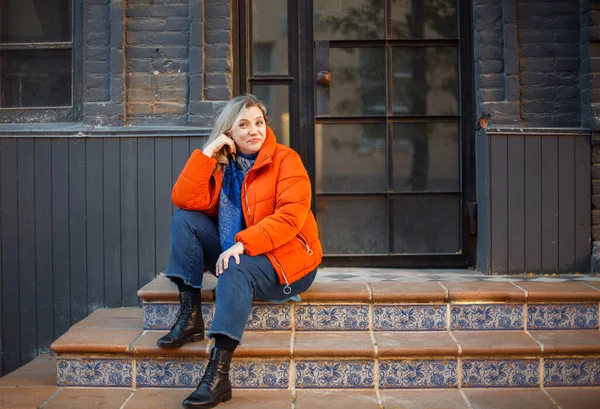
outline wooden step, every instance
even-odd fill
[[[232,382],[236,388],[441,388],[568,386],[600,385],[600,330],[422,331],[367,331],[249,331],[244,334],[243,343],[236,351],[232,368]],[[146,331],[131,318],[136,313],[130,309],[118,310],[100,310],[76,325],[52,344],[52,350],[58,354],[58,384],[68,386],[105,386],[138,388],[155,387],[191,387],[198,382],[211,346],[208,340],[187,344],[176,350],[159,349],[155,341],[167,331]],[[119,313],[123,315],[126,325],[118,319]]]
[[[597,281],[581,282],[557,282],[553,283],[520,281],[516,282],[429,282],[405,283],[316,283],[306,292],[301,294],[302,302],[274,303],[255,301],[246,330],[317,331],[353,330],[396,331],[498,330],[541,329],[598,329],[600,286]],[[169,330],[179,310],[177,287],[161,274],[156,279],[138,291],[138,295],[143,301],[143,328],[147,330]],[[211,275],[207,275],[203,296],[203,314],[208,328],[212,322],[214,311],[214,290],[217,280]]]
[[[303,389],[299,388],[279,389],[234,389],[232,400],[217,407],[219,408],[272,409],[328,409],[333,408],[356,409],[390,409],[397,408],[426,409],[471,409],[475,408],[498,409],[510,408],[515,409],[596,409],[600,400],[600,386],[585,387],[501,388],[423,389]],[[103,409],[110,408],[133,409],[159,409],[180,407],[182,400],[192,392],[194,388],[139,388],[105,388],[61,387],[56,385],[56,357],[44,355],[0,379],[0,407],[4,409],[26,408],[63,409]]]

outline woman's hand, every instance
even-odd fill
[[[225,251],[220,255],[217,261],[216,268],[216,277],[220,276],[228,267],[230,257],[234,257],[236,261],[236,264],[240,264],[240,260],[239,255],[244,254],[244,246],[242,242],[237,242],[235,244]]]
[[[208,157],[213,157],[214,154],[219,151],[226,145],[229,147],[231,153],[236,154],[236,149],[235,144],[232,138],[225,134],[221,134],[201,151]]]

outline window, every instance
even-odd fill
[[[79,118],[81,103],[81,33],[80,2],[71,0],[1,0],[0,5],[0,122],[58,121],[75,120]]]

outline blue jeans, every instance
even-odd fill
[[[290,285],[292,293],[286,294],[272,265],[265,255],[251,256],[241,254],[239,266],[232,257],[228,267],[218,279],[216,290],[216,300],[214,317],[210,330],[206,334],[211,337],[215,334],[223,334],[241,343],[242,336],[251,311],[253,298],[264,300],[281,300],[300,294],[308,289],[316,277],[317,269]],[[195,211],[177,210],[173,215],[171,223],[170,254],[166,275],[168,277],[178,277],[186,284],[196,288],[202,288],[204,266],[214,275],[216,263],[221,252],[217,224],[202,212]]]

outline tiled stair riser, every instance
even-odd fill
[[[570,358],[548,358],[544,359],[544,386],[572,386],[576,385],[585,386],[600,386],[600,356],[598,357]]]
[[[374,331],[447,331],[448,304],[374,304],[372,310],[372,319],[369,304],[310,304],[298,303],[272,304],[253,304],[247,330],[292,330],[292,316],[295,316],[295,329],[299,331],[332,331],[369,330],[371,319]],[[449,330],[520,330],[524,328],[526,315],[527,329],[598,329],[598,303],[544,303],[528,304],[504,303],[456,304],[451,302],[449,309],[450,319]],[[177,315],[179,305],[175,303],[144,303],[143,321],[145,330],[170,330]],[[203,304],[203,314],[207,328],[211,325],[214,314],[214,303]]]
[[[471,357],[458,360],[453,358],[437,359],[383,359],[377,362],[373,359],[300,359],[293,361],[286,359],[234,359],[231,371],[232,385],[237,388],[372,388],[378,378],[380,388],[398,389],[407,388],[434,388],[481,387],[539,387],[542,380],[540,376],[540,359],[480,359]],[[198,383],[206,361],[194,359],[138,358],[134,359],[122,357],[108,358],[58,357],[57,384],[61,386],[110,387],[193,387]],[[582,357],[578,358],[544,358],[543,365],[544,371],[543,386],[600,386],[600,357]],[[289,385],[294,378],[295,384]]]
[[[446,330],[447,324],[447,304],[376,304],[373,308],[373,331],[442,331]]]
[[[379,388],[454,388],[458,386],[458,361],[454,359],[446,360],[381,360],[379,363]]]
[[[469,330],[521,330],[524,328],[523,317],[523,304],[509,304],[492,303],[488,304],[450,304],[450,329],[454,331]]]
[[[291,330],[291,304],[254,304],[250,316],[246,329],[249,330]],[[173,303],[144,303],[143,312],[143,325],[145,330],[170,330],[176,318],[179,308],[179,304]],[[207,303],[202,305],[202,310],[206,328],[210,328],[214,315],[214,303]]]
[[[531,330],[558,329],[599,329],[599,303],[531,303],[527,305],[527,328]]]
[[[539,373],[540,363],[539,359],[464,359],[461,364],[462,374],[462,387],[540,387],[540,375]]]
[[[138,359],[136,369],[136,381],[138,387],[195,387],[199,382],[204,369],[205,361],[177,359]],[[265,359],[249,360],[240,359],[232,362],[230,374],[233,388],[289,388],[290,360],[269,360]]]
[[[57,361],[57,386],[115,387],[132,387],[132,382],[134,371],[132,358],[128,357],[93,358],[83,357],[66,358],[60,357]]]

